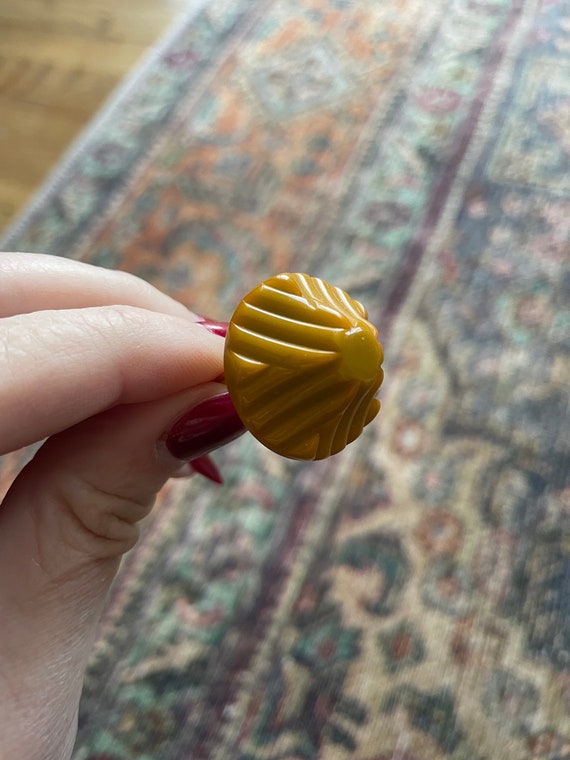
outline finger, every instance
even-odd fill
[[[222,385],[210,384],[162,400],[110,410],[49,440],[13,484],[0,511],[0,609],[3,615],[0,630],[0,693],[11,695],[7,709],[0,711],[0,732],[8,757],[24,757],[29,760],[67,757],[63,748],[71,745],[83,672],[98,620],[121,555],[136,542],[138,521],[147,515],[163,482],[181,466],[159,442],[180,414],[226,389]],[[219,435],[218,444],[237,434],[230,425],[231,435]]]
[[[63,309],[122,304],[146,309],[196,321],[196,316],[181,304],[139,278],[126,272],[115,271],[60,257],[41,254],[2,252],[0,256],[0,317],[43,310]]]
[[[31,313],[5,318],[0,324],[0,421],[1,431],[0,454],[43,439],[115,405],[152,400],[219,377],[223,371],[223,341],[199,325],[177,317],[132,307],[106,306],[106,307]]]

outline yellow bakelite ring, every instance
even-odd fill
[[[257,439],[274,452],[289,458],[307,460],[323,459],[344,449],[378,413],[381,404],[374,396],[383,381],[383,352],[376,329],[367,319],[367,309],[340,289],[309,275],[284,273],[273,277],[260,284],[243,299],[232,316],[226,338],[224,364],[225,380],[233,403],[244,424]]]

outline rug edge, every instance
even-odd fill
[[[31,220],[33,216],[54,194],[81,155],[85,152],[102,125],[119,109],[129,95],[148,74],[154,65],[194,18],[209,4],[211,0],[194,0],[192,7],[173,20],[164,33],[151,45],[113,89],[94,114],[59,157],[27,201],[4,230],[0,230],[0,253],[11,250],[10,242],[15,239]]]

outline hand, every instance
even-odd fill
[[[0,757],[4,760],[64,760],[72,754],[83,677],[98,620],[121,557],[137,540],[137,522],[149,513],[158,492],[167,479],[179,472],[184,460],[198,458],[244,431],[223,385],[214,381],[223,375],[223,340],[199,324],[195,314],[134,276],[45,255],[0,253],[0,455],[47,439],[10,488],[0,508]]]

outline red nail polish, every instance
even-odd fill
[[[197,473],[218,484],[223,484],[223,478],[218,468],[212,459],[207,455],[197,458],[188,463],[188,466]]]
[[[194,460],[223,445],[238,437],[245,431],[245,427],[238,416],[227,391],[202,402],[181,417],[173,426],[167,434],[165,440],[166,446],[171,454],[175,457],[182,460]]]
[[[200,324],[212,333],[221,337],[225,337],[227,332],[228,326],[228,322],[221,322],[213,320],[200,316],[197,321]]]

